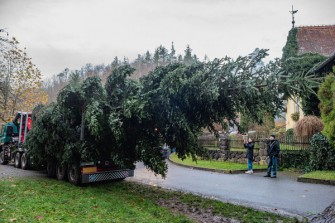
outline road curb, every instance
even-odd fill
[[[329,180],[314,179],[310,178],[302,177],[301,176],[297,178],[297,181],[300,182],[308,183],[319,184],[330,185],[335,186],[335,181]]]
[[[202,170],[212,172],[228,174],[240,174],[245,173],[246,169],[244,170],[223,170],[215,169],[200,167],[196,167],[183,164],[179,163],[176,162],[171,160],[169,156],[168,158],[169,162],[170,162],[178,166],[179,166],[191,169]],[[267,169],[254,169],[253,172],[263,172],[267,171]]]

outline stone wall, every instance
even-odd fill
[[[232,151],[228,149],[229,147],[227,142],[229,138],[221,138],[220,141],[220,148],[224,150],[209,150],[209,154],[211,159],[221,161],[226,161],[238,163],[247,163],[246,155],[246,151]],[[259,164],[262,165],[267,165],[267,160],[266,143],[264,142],[260,142],[260,146],[259,150],[254,149],[254,162]]]
[[[259,155],[259,161],[258,161],[260,165],[267,165],[267,146],[266,142],[262,142],[261,140],[260,145],[259,152],[258,157]]]
[[[209,154],[211,159],[221,161],[226,161],[240,163],[247,163],[246,155],[246,151],[234,151],[230,150],[231,145],[227,135],[220,135],[220,140],[218,146],[219,150],[209,150]],[[297,168],[303,168],[308,161],[308,153],[309,153],[307,149],[293,150],[284,150],[280,152],[279,159],[279,165],[286,168],[292,167]],[[259,142],[259,149],[257,148],[254,149],[254,162],[263,165],[267,165],[267,145],[265,139],[259,139],[258,144]],[[206,142],[206,140],[210,141],[213,136],[207,135],[200,139]],[[304,148],[305,144],[300,142],[301,148]],[[298,145],[294,144],[295,148]]]
[[[226,161],[238,163],[247,163],[246,154],[246,152],[238,151],[220,150],[209,150],[209,154],[211,159],[221,161]],[[258,150],[254,150],[254,162],[260,163],[261,159],[261,157]]]

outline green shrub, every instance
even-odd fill
[[[320,133],[314,134],[311,140],[311,145],[309,157],[309,163],[308,170],[335,170],[335,150],[333,146],[331,145],[326,136]]]
[[[307,165],[308,167],[309,161],[309,150],[282,150],[280,154],[280,160],[279,164],[280,168],[292,168],[305,169]]]
[[[294,143],[295,141],[295,137],[294,130],[295,129],[291,128],[287,130],[285,134],[285,139],[287,144],[289,145],[293,142]]]
[[[320,105],[319,105],[321,112],[321,117],[324,124],[323,134],[327,137],[332,145],[334,145],[335,141],[335,121],[334,123],[335,117],[334,97],[335,89],[335,79],[334,75],[328,75],[325,80],[320,86],[318,93],[318,97],[320,101]]]
[[[293,128],[291,128],[286,131],[286,136],[289,137],[293,137],[294,136],[294,132]]]

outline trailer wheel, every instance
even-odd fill
[[[16,168],[20,168],[21,166],[21,153],[19,152],[18,151],[15,155],[14,161],[14,165]]]
[[[26,153],[23,153],[21,156],[21,168],[25,170],[29,168],[29,163],[28,158]]]
[[[7,161],[6,161],[4,153],[4,151],[1,151],[0,154],[0,163],[1,165],[5,165],[9,162]]]
[[[56,168],[54,163],[52,162],[48,162],[47,165],[47,176],[51,178],[55,178],[56,176]]]
[[[69,182],[75,185],[80,185],[81,181],[81,174],[78,166],[74,164],[70,165],[69,164],[68,171],[68,178]]]
[[[58,180],[66,180],[67,178],[67,169],[65,165],[58,164],[56,168],[56,176]]]

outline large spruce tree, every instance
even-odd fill
[[[65,164],[82,161],[87,161],[101,157],[109,157],[120,167],[134,167],[135,161],[142,161],[149,169],[165,177],[167,166],[158,147],[164,143],[176,149],[178,156],[182,158],[189,156],[195,157],[205,151],[198,145],[197,139],[203,127],[215,132],[213,124],[227,120],[234,124],[239,112],[245,114],[257,123],[262,123],[264,111],[273,116],[283,109],[283,102],[279,96],[283,93],[290,95],[305,92],[310,92],[316,81],[311,77],[300,75],[287,75],[283,76],[280,67],[280,61],[271,62],[264,66],[257,66],[267,55],[267,50],[259,50],[255,56],[239,57],[235,60],[228,58],[218,59],[205,63],[196,63],[188,66],[180,63],[175,63],[159,67],[137,81],[129,78],[135,70],[128,65],[120,66],[114,70],[108,78],[103,88],[99,78],[95,77],[88,78],[82,83],[74,81],[64,88],[58,96],[57,103],[52,104],[40,111],[28,138],[28,145],[34,156],[42,158],[46,157],[48,162],[61,162]]]

